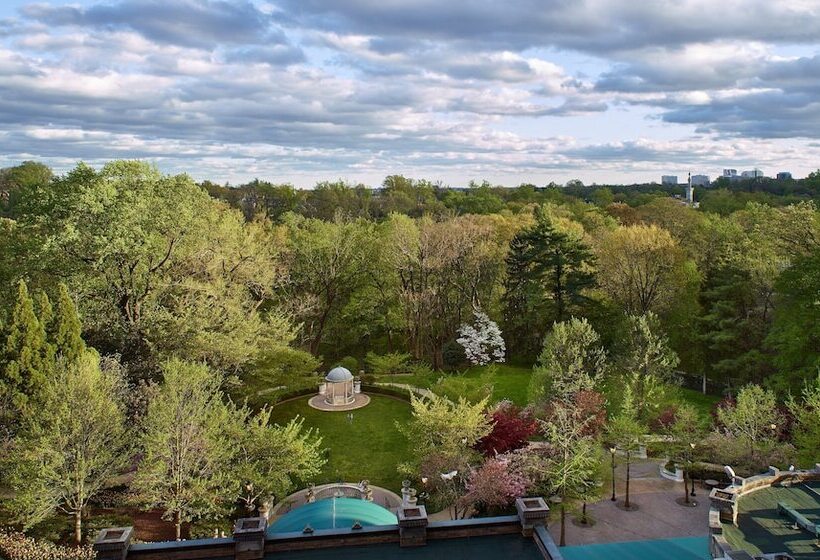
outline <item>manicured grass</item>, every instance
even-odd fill
[[[400,400],[384,396],[370,394],[371,402],[363,408],[353,411],[353,421],[348,421],[346,412],[327,412],[314,409],[308,405],[308,397],[303,397],[276,405],[273,409],[272,420],[278,423],[285,423],[297,416],[304,418],[304,426],[316,428],[323,439],[323,445],[327,450],[328,462],[320,476],[313,482],[318,483],[334,482],[342,479],[347,482],[358,482],[366,478],[373,484],[398,492],[401,488],[402,477],[397,472],[397,465],[409,459],[408,441],[396,428],[395,422],[406,423],[411,417],[409,404]]]
[[[496,373],[494,382],[493,401],[509,400],[520,406],[525,406],[527,403],[527,394],[532,372],[532,368],[505,364],[496,364]],[[480,383],[480,377],[486,370],[487,366],[477,366],[467,370],[465,374],[466,377],[475,379],[477,384]]]
[[[496,371],[492,401],[497,402],[503,400],[509,400],[520,406],[525,406],[527,402],[527,393],[531,375],[531,368],[506,364],[495,364]],[[444,373],[437,375],[387,375],[377,376],[377,382],[397,383],[435,390],[435,383],[441,377],[461,375],[468,379],[477,387],[481,382],[481,375],[491,366],[474,366],[460,373]]]

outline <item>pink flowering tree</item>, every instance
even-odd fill
[[[471,471],[466,484],[466,493],[462,499],[465,511],[473,507],[482,511],[503,509],[513,503],[516,498],[525,495],[528,485],[524,476],[512,470],[508,462],[502,458],[489,458],[481,466]]]
[[[463,324],[458,331],[460,336],[456,340],[463,348],[468,361],[475,365],[483,365],[505,361],[506,346],[499,327],[484,311],[477,310],[474,314],[474,324]]]

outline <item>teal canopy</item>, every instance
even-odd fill
[[[349,498],[331,498],[317,501],[297,508],[277,519],[268,529],[268,534],[295,532],[302,532],[306,525],[310,525],[314,530],[329,529],[349,529],[357,522],[363,526],[396,525],[398,520],[392,512],[376,504],[365,500]]]

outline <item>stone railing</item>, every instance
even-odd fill
[[[520,538],[529,539],[549,560],[564,560],[545,528],[549,508],[542,497],[519,498],[516,502],[517,516],[429,522],[424,506],[412,505],[401,505],[397,513],[398,522],[394,525],[359,527],[344,529],[318,530],[307,533],[294,533],[267,535],[267,520],[263,517],[248,518],[236,520],[232,538],[224,538],[138,544],[131,544],[132,528],[103,529],[93,546],[99,560],[261,560],[288,551],[340,548],[355,546],[394,544],[400,547],[426,546],[428,540],[472,538],[494,535],[511,535],[520,534]]]
[[[734,476],[733,484],[725,488],[714,488],[709,495],[711,505],[709,515],[710,539],[710,551],[713,558],[729,558],[733,550],[723,534],[722,524],[731,523],[736,526],[739,513],[739,503],[742,497],[760,489],[769,487],[775,484],[790,484],[807,480],[820,480],[820,462],[812,470],[781,470],[771,466],[766,473],[745,478]]]

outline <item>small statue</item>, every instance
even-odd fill
[[[306,498],[306,502],[309,503],[314,503],[316,499],[315,492],[315,485],[311,484],[308,489],[307,491]]]

